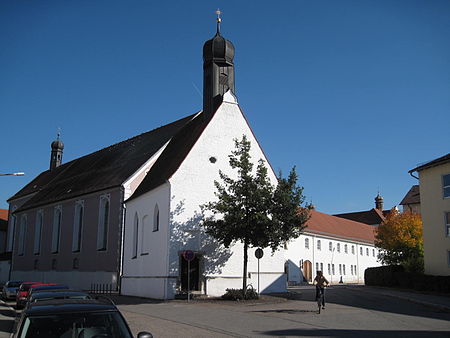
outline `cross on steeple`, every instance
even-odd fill
[[[217,34],[221,35],[220,34],[220,27],[221,19],[220,15],[223,13],[219,10],[221,9],[217,9],[215,13],[217,14]]]

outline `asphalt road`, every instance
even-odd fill
[[[255,304],[197,301],[148,302],[130,299],[119,306],[129,323],[134,333],[144,330],[151,332],[156,337],[295,337],[410,337],[450,337],[450,313],[396,298],[381,295],[373,290],[369,292],[362,287],[342,287],[336,286],[327,290],[326,295],[327,307],[321,314],[317,314],[313,287],[293,289],[297,294],[289,301],[275,299],[265,303]]]
[[[255,303],[246,303],[218,301],[173,301],[163,302],[131,297],[117,296],[114,300],[127,320],[135,336],[140,331],[149,331],[156,337],[384,337],[450,337],[450,313],[397,298],[383,295],[378,291],[371,288],[334,286],[326,291],[327,308],[317,315],[317,305],[314,299],[314,288],[306,287],[291,289],[293,293],[290,300],[274,297],[268,297],[264,301]],[[14,321],[15,314],[3,301],[0,305],[0,338],[9,337]]]

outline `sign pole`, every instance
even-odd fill
[[[258,260],[258,296],[259,298],[260,290],[260,260],[263,256],[264,254],[262,249],[261,248],[257,248],[255,252],[255,256]]]
[[[258,296],[260,293],[260,259],[258,259]]]
[[[187,289],[188,303],[190,300],[190,260],[188,260],[188,282]]]

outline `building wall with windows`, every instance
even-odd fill
[[[56,282],[65,283],[74,288],[89,289],[92,283],[116,285],[118,279],[120,226],[122,214],[120,189],[115,189],[94,194],[85,195],[75,199],[68,200],[15,214],[16,224],[14,235],[14,247],[12,265],[12,278],[19,280],[34,280],[46,282]]]
[[[322,271],[329,282],[335,284],[340,282],[347,283],[364,283],[364,272],[367,268],[381,265],[377,259],[378,252],[373,243],[373,227],[362,223],[356,222],[325,214],[312,210],[310,220],[307,222],[308,226],[300,237],[288,243],[286,253],[287,262],[286,270],[289,285],[294,285],[312,282],[318,270]]]
[[[447,159],[431,166],[424,165],[423,169],[418,168],[420,185],[420,200],[423,225],[424,253],[425,273],[433,275],[450,275],[450,159],[448,154]]]

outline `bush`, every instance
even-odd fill
[[[430,291],[444,293],[450,293],[450,276],[436,276],[426,275],[422,273],[405,271],[402,266],[395,265],[393,266],[384,266],[366,269],[365,274],[365,284],[369,286],[401,287],[407,289],[412,289],[420,291]]]
[[[222,299],[229,300],[235,300],[233,301],[240,300],[248,300],[259,299],[259,296],[255,289],[251,288],[248,288],[244,298],[243,290],[241,289],[226,289],[226,294],[222,295]]]

